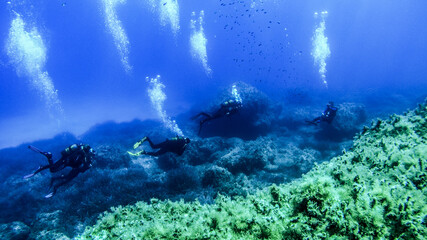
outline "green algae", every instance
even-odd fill
[[[232,199],[220,195],[212,205],[203,205],[197,202],[175,202],[152,199],[151,203],[138,202],[134,205],[112,208],[110,212],[105,212],[94,226],[86,228],[85,232],[77,239],[424,239],[427,234],[427,137],[427,106],[425,102],[415,110],[401,116],[393,115],[387,120],[377,120],[355,137],[352,149],[326,163],[320,164],[300,179],[291,183],[278,186],[274,185],[251,196]]]

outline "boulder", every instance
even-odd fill
[[[23,223],[18,221],[17,221],[5,224],[0,224],[0,239],[5,240],[23,240],[27,239],[30,233],[30,227],[29,227]]]

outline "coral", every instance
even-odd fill
[[[317,166],[298,180],[287,184],[271,186],[252,195],[232,199],[219,195],[213,204],[202,205],[198,202],[175,202],[152,199],[150,203],[141,202],[124,207],[120,206],[104,213],[93,227],[88,227],[79,239],[244,239],[424,239],[427,234],[427,191],[426,187],[427,155],[426,122],[427,116],[427,106],[425,102],[414,111],[409,112],[403,116],[393,116],[388,120],[378,120],[355,137],[352,149],[339,156]]]

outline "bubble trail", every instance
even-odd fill
[[[102,0],[104,6],[105,14],[105,19],[106,25],[113,37],[115,45],[118,51],[121,58],[121,61],[126,72],[130,74],[132,67],[129,63],[129,41],[125,31],[122,26],[122,24],[118,17],[116,13],[116,7],[118,3],[124,4],[127,0]]]
[[[152,11],[156,10],[157,9],[159,13],[159,18],[160,24],[164,27],[169,24],[174,35],[175,36],[176,36],[180,29],[179,16],[179,5],[177,0],[148,0],[149,5],[151,5]]]
[[[320,17],[320,21],[317,25],[312,38],[312,50],[311,55],[313,56],[314,62],[319,68],[319,73],[324,84],[327,88],[326,74],[327,70],[326,69],[326,59],[329,58],[331,53],[329,48],[328,39],[325,35],[325,31],[326,27],[325,22],[328,12],[323,10],[319,15],[316,11],[314,15],[316,19]]]
[[[232,87],[232,94],[236,102],[242,103],[242,99],[239,93],[238,93],[236,85],[234,84]]]
[[[178,126],[175,120],[173,120],[169,117],[167,116],[166,111],[163,110],[164,101],[165,101],[167,97],[163,91],[163,88],[165,88],[165,86],[160,80],[160,75],[158,75],[154,78],[152,78],[146,77],[146,81],[149,83],[148,94],[150,98],[152,105],[157,112],[159,116],[165,127],[180,136],[184,136],[182,131]]]
[[[200,61],[207,75],[211,75],[212,71],[208,64],[208,59],[206,46],[207,44],[207,40],[204,33],[203,22],[204,15],[204,11],[202,10],[199,15],[198,21],[194,19],[193,18],[190,22],[190,26],[192,30],[192,33],[190,39],[191,52],[192,56]],[[192,12],[192,17],[195,18],[195,12]]]
[[[26,24],[19,14],[16,14],[16,18],[12,21],[5,49],[10,59],[11,64],[15,67],[18,76],[23,76],[29,78],[32,85],[42,96],[51,115],[55,115],[60,118],[63,114],[63,109],[61,105],[61,102],[58,97],[58,93],[53,84],[52,80],[47,71],[44,70],[46,61],[46,51],[47,51],[42,38],[38,31],[34,26],[28,33],[25,29]]]
[[[166,24],[170,24],[173,34],[176,35],[180,29],[179,18],[179,8],[178,1],[176,0],[162,0],[159,5],[160,11],[160,22],[162,26],[166,26]]]

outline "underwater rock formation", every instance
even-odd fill
[[[62,232],[66,232],[66,228],[72,228],[73,225],[62,224],[67,221],[67,217],[61,210],[57,210],[52,212],[46,213],[42,213],[38,214],[31,233],[30,237],[37,240],[50,239],[55,239],[66,240],[71,239]]]
[[[328,140],[338,142],[343,140],[348,139],[358,132],[362,130],[363,126],[366,122],[367,118],[364,106],[359,104],[353,103],[345,102],[337,105],[338,109],[337,114],[332,123],[330,124],[323,122],[320,123],[315,136],[319,140]]]
[[[352,149],[335,158],[318,166],[296,181],[278,186],[274,185],[253,195],[232,199],[220,195],[212,205],[203,205],[198,202],[179,202],[152,200],[150,204],[139,202],[134,205],[116,207],[104,213],[93,227],[88,228],[78,239],[136,239],[263,239],[360,239],[364,238],[387,239],[423,239],[427,234],[427,174],[427,101],[416,109],[401,116],[394,115],[387,120],[378,120],[373,122],[371,127],[365,127],[363,131],[356,136]]]
[[[359,105],[352,103],[345,102],[338,105],[338,110],[337,115],[334,120],[333,124],[336,129],[344,134],[353,134],[361,130],[360,127],[367,119],[364,105]]]
[[[70,134],[62,134],[52,139],[30,143],[44,150],[52,150],[55,159],[59,158],[61,149],[74,142],[88,143],[96,149],[96,155],[92,168],[59,190],[54,198],[47,200],[43,198],[52,174],[47,171],[25,180],[21,177],[37,168],[38,164],[45,164],[46,160],[43,156],[28,150],[26,145],[11,149],[0,150],[0,159],[9,164],[16,164],[16,169],[6,171],[1,177],[0,189],[4,194],[0,199],[1,210],[0,222],[10,223],[14,221],[20,221],[31,227],[31,237],[42,239],[54,239],[58,237],[70,238],[83,232],[85,226],[94,224],[98,215],[113,206],[133,204],[139,201],[148,201],[152,198],[193,201],[197,199],[202,203],[213,203],[218,194],[229,196],[244,196],[255,193],[259,189],[275,183],[282,183],[291,181],[310,169],[317,163],[330,159],[329,155],[335,156],[340,149],[333,144],[327,143],[329,154],[324,155],[324,150],[317,149],[316,145],[308,146],[303,140],[307,138],[294,133],[288,134],[273,128],[273,133],[246,141],[239,138],[228,138],[216,137],[192,139],[184,155],[166,154],[157,158],[146,156],[132,157],[126,153],[132,150],[132,145],[144,135],[153,136],[156,143],[171,133],[159,123],[150,120],[142,122],[137,120],[127,123],[106,123],[95,126],[78,139]],[[59,222],[64,225],[53,227],[49,222]],[[46,220],[44,216],[55,216],[55,221]],[[140,147],[150,151],[149,144],[144,144]]]
[[[0,239],[9,240],[14,240],[27,239],[30,233],[30,228],[22,222],[16,221],[8,224],[0,224]]]
[[[219,188],[227,184],[232,179],[232,175],[227,169],[220,167],[216,166],[212,166],[203,173],[202,182],[203,186],[208,187],[206,186],[211,186],[215,188]]]
[[[81,136],[81,140],[84,142],[90,143],[91,146],[95,147],[99,145],[103,145],[107,144],[124,146],[125,147],[132,146],[136,141],[140,139],[154,129],[158,128],[161,124],[160,122],[151,120],[139,121],[141,120],[134,120],[131,122],[124,123],[108,122],[96,125],[90,129]]]
[[[228,117],[219,118],[204,124],[200,135],[203,137],[219,136],[224,137],[236,137],[244,139],[254,139],[261,135],[267,134],[272,128],[281,111],[281,105],[274,102],[265,94],[249,84],[242,82],[237,82],[232,86],[236,86],[237,93],[241,96],[243,108],[239,112]],[[224,102],[234,98],[231,91],[232,87],[227,88],[204,110],[208,113],[212,113],[218,110],[220,105]]]
[[[271,156],[270,151],[268,151],[268,147],[263,143],[262,139],[255,141],[251,141],[245,142],[239,138],[236,145],[235,143],[231,150],[224,151],[223,155],[217,160],[217,165],[225,168],[229,171],[234,174],[242,172],[246,174],[250,174],[257,170],[263,169],[268,163]]]

